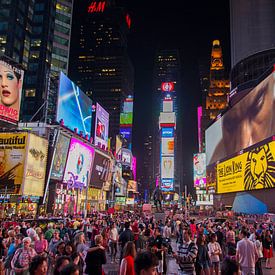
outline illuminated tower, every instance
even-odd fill
[[[225,77],[225,70],[223,62],[222,51],[221,46],[219,40],[214,40],[212,46],[211,58],[210,71],[210,84],[207,97],[206,95],[206,115],[210,122],[213,118],[214,120],[218,114],[227,107],[227,96],[229,92],[229,79]]]

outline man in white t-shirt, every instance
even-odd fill
[[[117,245],[119,237],[118,231],[117,230],[116,225],[114,222],[111,226],[111,228],[109,238],[110,242],[109,243],[111,250],[111,263],[115,262],[117,251]]]

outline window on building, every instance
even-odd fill
[[[36,3],[34,7],[34,10],[37,11],[44,11],[44,3]]]
[[[42,32],[42,26],[37,27],[36,25],[34,28],[33,26],[33,30],[32,28],[34,34],[41,34]]]
[[[40,47],[41,45],[41,39],[32,39],[31,42],[31,47]]]
[[[0,16],[3,17],[9,17],[9,14],[10,10],[8,9],[0,9]]]
[[[8,22],[0,22],[0,31],[6,31],[8,28]]]
[[[58,43],[62,45],[68,46],[69,44],[69,40],[67,39],[62,38],[59,36],[55,35],[54,38],[54,42]]]
[[[36,91],[36,89],[26,89],[25,92],[25,97],[35,97]]]
[[[67,6],[63,5],[59,3],[56,4],[56,8],[59,12],[60,11],[68,13],[71,13],[71,8]]]
[[[36,23],[42,23],[43,21],[43,15],[35,15],[33,18],[33,22]]]
[[[65,23],[70,24],[71,20],[71,18],[62,14],[58,13],[56,15],[56,19],[60,21]]]

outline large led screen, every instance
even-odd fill
[[[162,138],[161,141],[161,154],[163,155],[170,156],[174,155],[174,138]]]
[[[207,164],[210,164],[228,157],[275,134],[275,74],[274,72],[261,82],[247,95],[235,105],[210,127],[206,131],[206,144]]]
[[[53,162],[51,174],[51,178],[57,180],[62,180],[66,163],[67,155],[69,149],[70,139],[70,138],[60,133],[56,144],[56,149]]]
[[[173,191],[173,187],[174,179],[168,178],[165,178],[161,179],[161,190],[165,192]]]
[[[120,133],[122,137],[128,140],[132,139],[131,138],[132,133],[132,129],[133,128],[129,127],[124,128],[126,127],[121,127],[120,129]]]
[[[94,148],[91,147],[79,140],[72,137],[71,141],[67,161],[64,175],[63,182],[67,183],[69,187],[79,188],[86,187],[90,176],[89,175],[94,156]]]
[[[121,113],[120,116],[120,125],[132,125],[133,119],[133,113]]]
[[[0,60],[0,119],[11,123],[15,124],[19,121],[20,107],[22,95],[22,88],[23,84],[24,72],[19,64],[18,64],[11,59],[1,55]]]
[[[232,192],[253,190],[267,188],[275,188],[275,140],[270,142],[259,146],[254,146],[246,152],[218,164],[217,167],[217,193],[225,193]]]
[[[92,111],[92,103],[91,99],[82,92],[79,87],[66,76],[61,71],[60,75],[59,90],[58,100],[57,113],[56,120],[59,122],[62,118],[65,126],[74,131],[75,128],[77,128],[78,132],[82,132],[85,136],[87,134],[89,137],[91,133]]]
[[[194,154],[193,159],[193,163],[194,181],[194,185],[195,187],[204,186],[206,185],[206,154],[204,153],[197,153],[199,154]]]
[[[164,127],[166,128],[161,128],[161,135],[163,138],[168,137],[166,138],[170,137],[174,137],[174,128],[172,127]]]
[[[174,112],[166,112],[168,113],[161,112],[160,114],[159,123],[176,123],[176,117]]]
[[[100,144],[105,146],[106,149],[108,146],[108,141],[109,121],[109,114],[102,106],[97,103],[96,108],[96,112],[95,131],[95,145]]]
[[[25,163],[26,153],[25,155],[27,144],[27,133],[0,133],[0,191],[3,195],[6,191],[8,195],[9,194],[22,194],[20,191],[23,180],[24,167]]]
[[[163,103],[163,112],[173,112],[173,100],[164,100]]]
[[[25,179],[24,182],[23,195],[39,196],[43,196],[46,176],[47,152],[48,154],[48,140],[33,134],[29,134],[28,147],[28,151],[26,155]]]
[[[161,177],[162,179],[167,178],[174,178],[174,157],[168,157],[165,156],[161,157]]]
[[[100,152],[95,152],[92,171],[91,175],[90,184],[92,187],[101,188],[102,188],[103,184],[103,183],[107,181],[111,172],[111,169],[112,167],[110,158],[104,155],[99,153]]]

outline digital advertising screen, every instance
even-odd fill
[[[5,56],[0,56],[0,85],[1,89],[0,110],[0,120],[2,120],[16,125],[19,120],[21,99],[22,97],[22,90],[24,75],[24,71],[22,70],[22,66],[15,62],[11,59]]]
[[[121,133],[122,137],[128,140],[130,140],[132,135],[132,128],[130,127],[124,127],[122,128],[121,126],[120,131],[120,135]]]
[[[194,154],[193,159],[193,165],[194,181],[194,185],[195,187],[204,186],[206,185],[206,154],[204,153],[197,153],[199,154]]]
[[[6,188],[7,194],[22,194],[21,186],[23,182],[23,178],[26,155],[27,139],[28,138],[27,133],[0,133],[0,193],[4,194]]]
[[[117,163],[114,167],[114,172],[113,183],[115,187],[115,195],[118,196],[124,196],[126,195],[127,183],[123,178],[122,175],[122,165],[121,163]]]
[[[91,147],[79,140],[71,137],[71,141],[67,161],[64,175],[63,182],[67,184],[69,188],[82,188],[87,186],[90,175],[89,175],[93,161],[94,155],[95,153],[94,148]]]
[[[95,145],[97,145],[99,143],[106,146],[104,147],[106,148],[108,147],[108,143],[109,119],[109,114],[102,106],[97,103],[96,108],[96,113],[95,132]]]
[[[59,122],[62,118],[64,122],[64,126],[68,127],[73,132],[76,127],[78,131],[78,134],[81,130],[85,136],[87,133],[90,138],[91,133],[92,117],[92,100],[73,82],[63,73],[61,71],[60,75],[59,86],[58,99],[56,121]]]
[[[70,138],[67,136],[61,133],[60,132],[56,145],[56,149],[54,157],[52,169],[51,174],[51,178],[57,180],[62,180],[66,163],[67,156],[69,148],[70,142]]]
[[[163,100],[163,112],[173,112],[173,100]]]
[[[161,137],[165,138],[174,137],[174,128],[172,127],[168,127],[166,128],[161,128]]]
[[[172,155],[170,156],[174,155],[174,138],[162,138],[161,141],[161,154],[164,155],[168,155],[166,156]]]
[[[133,121],[133,113],[121,113],[120,116],[120,125],[132,125]]]
[[[102,188],[104,182],[108,181],[109,177],[109,175],[112,171],[111,170],[112,167],[111,160],[110,158],[96,151],[95,150],[95,154],[94,158],[92,171],[90,181],[90,186],[97,188]]]
[[[130,180],[129,179],[128,184],[127,190],[133,192],[137,192],[137,182],[134,180]]]
[[[275,187],[275,141],[272,141],[265,144],[258,146],[253,146],[243,153],[232,158],[217,164],[217,194],[242,191],[255,190]]]
[[[207,165],[221,160],[237,153],[246,148],[264,140],[274,135],[275,133],[275,95],[274,91],[275,87],[275,71],[261,82],[248,94],[237,103],[218,120],[206,130],[206,143]]]
[[[172,178],[162,178],[161,181],[161,189],[164,193],[165,192],[173,191],[174,179]]]
[[[124,165],[126,165],[131,166],[132,160],[132,154],[131,150],[124,148],[122,148],[121,151],[121,160]]]
[[[126,99],[123,104],[123,113],[133,113],[133,99]]]
[[[25,177],[23,190],[23,194],[26,195],[39,196],[43,196],[44,192],[45,181],[46,175],[46,169],[48,149],[48,141],[44,138],[37,136],[33,134],[28,134],[28,151],[26,157]]]
[[[168,113],[161,112],[160,114],[159,123],[176,123],[176,117],[174,112],[166,112]]]
[[[133,156],[132,159],[132,165],[131,170],[132,168],[134,180],[136,180],[137,168],[137,161],[136,157]]]
[[[174,178],[174,157],[162,156],[161,159],[161,178],[163,179],[167,178],[169,179]]]

